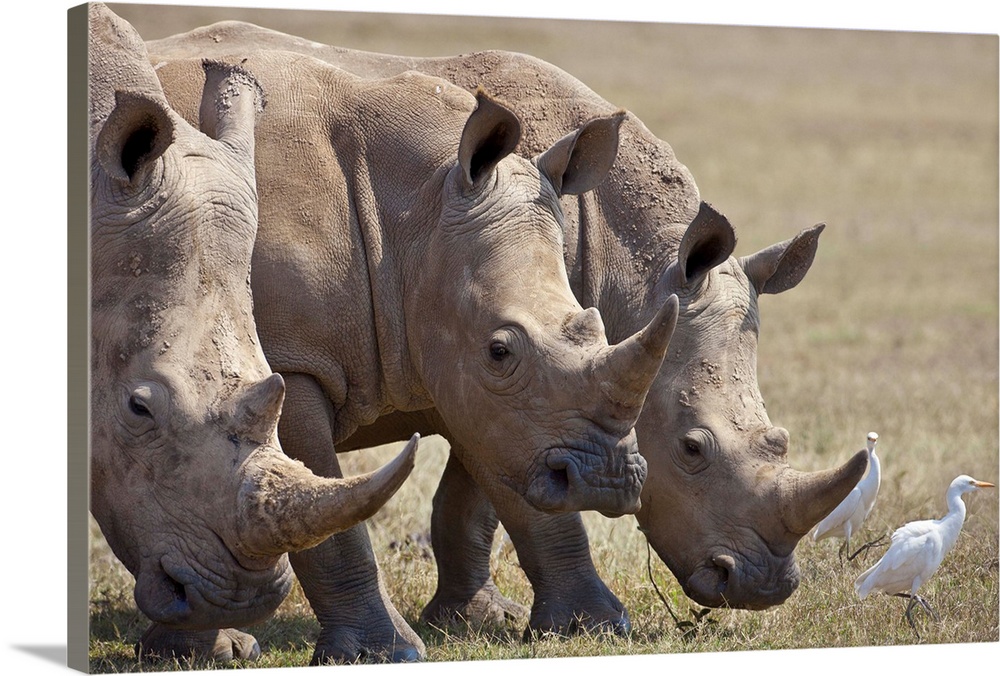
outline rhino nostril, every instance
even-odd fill
[[[719,574],[719,589],[720,593],[724,593],[728,589],[731,576],[736,573],[736,562],[733,556],[722,554],[712,556],[712,562],[717,569]]]
[[[163,573],[164,581],[176,600],[182,603],[187,603],[186,589],[184,585],[164,570]]]
[[[183,603],[187,603],[186,591],[184,586],[177,581],[173,581],[174,589],[174,594],[178,601]]]
[[[550,469],[549,474],[550,484],[557,495],[566,495],[569,491],[569,486],[570,482],[567,470],[563,469]]]

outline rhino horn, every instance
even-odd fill
[[[867,451],[861,450],[840,467],[814,472],[802,472],[789,468],[780,473],[778,486],[780,515],[786,529],[794,535],[803,536],[831,512],[850,492],[862,477],[868,464]]]
[[[229,146],[246,157],[253,158],[256,115],[264,110],[265,102],[263,90],[254,76],[242,67],[211,60],[204,60],[202,64],[206,77],[199,114],[201,130],[209,136]]]
[[[282,377],[276,373],[250,387],[240,399],[234,417],[239,435],[259,444],[265,444],[275,433],[285,394],[285,385]]]
[[[413,468],[420,434],[415,434],[396,458],[375,472],[348,478],[326,478],[315,475],[301,463],[268,446],[249,458],[244,467],[244,478],[239,492],[237,509],[238,549],[244,556],[262,558],[308,549],[372,516],[398,490]]]
[[[612,405],[612,420],[616,423],[614,427],[630,428],[635,424],[648,391],[658,372],[665,355],[676,324],[679,310],[679,302],[676,295],[670,295],[656,315],[645,327],[622,342],[608,348],[602,354],[601,361],[595,370],[604,399]]]

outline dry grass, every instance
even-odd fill
[[[751,253],[820,220],[828,223],[813,270],[795,291],[762,300],[760,383],[772,420],[792,433],[791,463],[801,469],[819,469],[847,459],[871,429],[880,433],[885,481],[866,534],[876,536],[912,519],[941,515],[947,483],[960,472],[996,482],[998,478],[998,383],[997,38],[993,37],[615,24],[492,21],[487,31],[478,20],[350,15],[307,16],[270,12],[148,10],[135,6],[113,6],[151,39],[224,18],[241,18],[332,44],[408,54],[448,54],[493,47],[527,51],[562,66],[609,99],[636,112],[657,135],[669,141],[696,177],[704,198],[728,215],[740,234],[739,254]],[[595,562],[608,583],[630,609],[634,631],[628,640],[588,636],[523,645],[516,630],[496,636],[421,630],[432,661],[912,644],[916,639],[903,618],[904,600],[877,596],[858,602],[851,585],[865,562],[838,563],[837,542],[799,544],[802,585],[786,604],[767,612],[712,610],[693,639],[681,639],[646,574],[646,544],[630,519],[610,521],[588,513]],[[920,620],[926,643],[998,642],[998,499],[995,491],[968,497],[969,517],[958,545],[923,591],[942,617],[940,624]],[[412,623],[433,592],[435,570],[426,548],[405,539],[428,530],[430,500],[446,455],[442,441],[424,444],[416,474],[370,525],[376,550],[397,606]],[[139,665],[130,658],[132,645],[146,624],[131,605],[130,580],[96,540],[94,559],[92,668],[96,671],[168,670],[171,664]],[[307,664],[317,626],[297,589],[272,621],[254,630],[268,652],[258,667]],[[531,592],[513,558],[494,561],[498,585],[509,596],[528,604]],[[655,583],[685,619],[697,608],[681,594],[669,571],[654,557]],[[344,464],[354,471],[377,465],[388,451],[357,453]]]

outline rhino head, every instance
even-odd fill
[[[779,293],[797,285],[812,265],[822,224],[755,254],[737,259],[731,256],[737,238],[730,223],[705,203],[679,240],[676,257],[653,290],[657,296],[678,295],[681,315],[667,357],[636,427],[642,451],[650,467],[637,518],[652,547],[676,576],[687,595],[702,605],[762,609],[781,603],[798,587],[799,575],[793,552],[797,542],[844,498],[864,473],[867,463],[863,450],[839,468],[807,474],[788,467],[789,432],[770,423],[757,382],[758,297],[766,293]]]
[[[238,68],[207,64],[202,115],[214,139],[189,126],[169,108],[137,33],[100,3],[90,6],[91,298],[91,509],[113,551],[136,578],[135,598],[140,609],[155,622],[191,629],[239,626],[263,619],[275,609],[290,588],[291,572],[285,552],[309,547],[371,515],[396,489],[412,468],[414,440],[401,456],[377,473],[349,481],[320,479],[282,453],[275,433],[285,390],[281,376],[271,373],[257,342],[248,276],[257,223],[253,128],[264,97],[252,76]]]
[[[667,298],[645,328],[614,346],[609,346],[601,316],[595,308],[582,309],[569,287],[563,255],[563,232],[559,196],[587,192],[602,180],[615,160],[621,114],[594,119],[529,161],[511,154],[520,137],[520,122],[512,112],[480,91],[476,108],[464,128],[457,159],[446,177],[440,215],[415,294],[420,301],[408,322],[412,343],[419,346],[419,364],[438,411],[465,455],[461,461],[483,485],[500,485],[536,508],[550,513],[591,509],[614,515],[635,512],[647,465],[638,452],[634,426],[646,394],[665,354],[677,315],[677,298]]]

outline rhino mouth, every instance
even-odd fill
[[[591,510],[599,511],[611,517],[638,512],[640,504],[639,498],[646,473],[646,462],[638,453],[633,432],[623,440],[602,444],[589,440],[582,440],[570,446],[549,447],[530,480],[525,497],[533,508],[550,513]]]
[[[685,594],[698,603],[710,607],[724,607],[749,610],[763,610],[783,603],[798,587],[800,576],[793,554],[783,557],[768,556],[766,561],[755,562],[740,554],[721,550],[701,563],[682,584]]]
[[[264,620],[274,612],[290,590],[292,573],[286,556],[281,558],[272,569],[256,571],[233,567],[222,574],[207,570],[200,574],[191,564],[171,562],[169,555],[150,566],[144,566],[137,578],[134,597],[140,609],[154,622],[182,629],[200,629],[249,625]]]

